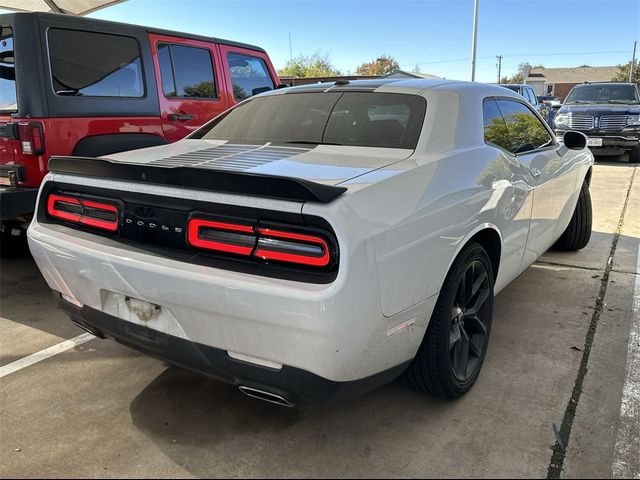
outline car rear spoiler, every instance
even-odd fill
[[[321,184],[298,178],[241,172],[232,172],[220,170],[189,167],[164,167],[141,164],[118,162],[103,158],[71,157],[54,157],[50,158],[48,168],[52,172],[139,182],[238,194],[298,201],[310,201],[329,203],[344,193],[348,188]]]

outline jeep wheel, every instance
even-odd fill
[[[592,208],[589,187],[586,181],[582,185],[577,204],[569,224],[554,246],[556,249],[564,251],[574,251],[584,248],[588,243],[590,239],[592,228]]]
[[[446,278],[435,307],[427,331],[417,354],[405,373],[407,380],[415,389],[448,399],[458,398],[471,389],[479,374],[485,357],[490,333],[493,309],[493,293],[494,281],[491,262],[484,248],[476,243],[470,243],[462,251],[454,262]]]

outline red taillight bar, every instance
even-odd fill
[[[117,231],[119,224],[119,214],[118,209],[115,205],[74,197],[67,196],[56,194],[50,194],[47,201],[47,212],[50,216],[71,222],[113,232]],[[91,215],[90,210],[96,210],[102,212],[107,212],[113,214],[113,220],[107,220]],[[65,204],[80,211],[77,212],[61,210]]]
[[[188,224],[187,240],[190,245],[198,248],[253,257],[265,260],[271,260],[315,267],[327,267],[331,261],[331,250],[327,241],[322,236],[285,231],[280,229],[260,228],[249,225],[192,218]]]
[[[274,238],[278,239],[291,240],[305,244],[310,244],[320,246],[322,252],[321,256],[302,255],[294,253],[279,251],[265,247],[256,249],[254,255],[259,258],[267,260],[274,260],[319,267],[323,267],[328,265],[330,261],[329,247],[326,241],[322,238],[318,236],[294,233],[266,228],[257,228],[260,238]]]
[[[201,229],[207,229],[219,231],[224,231],[237,232],[254,235],[254,231],[252,226],[213,221],[198,219],[191,219],[188,224],[188,242],[193,246],[200,248],[219,251],[247,256],[251,255],[255,244],[255,238],[252,245],[248,246],[218,241],[202,238]],[[238,235],[239,240],[242,235]]]

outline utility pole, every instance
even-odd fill
[[[629,77],[628,82],[632,84],[635,63],[635,59],[636,51],[637,41],[635,41],[634,44],[632,59],[630,69]]]
[[[474,24],[473,29],[472,52],[472,64],[471,81],[474,82],[475,80],[476,61],[477,41],[478,12],[478,0],[474,0]]]
[[[289,33],[289,39],[290,55],[290,59],[292,62],[293,58],[292,53],[292,48],[291,33]]]
[[[496,57],[498,61],[497,66],[498,72],[497,81],[498,85],[501,81],[501,64],[503,56],[501,55],[497,55]]]

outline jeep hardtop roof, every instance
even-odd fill
[[[62,14],[38,12],[18,12],[16,13],[0,14],[0,25],[9,25],[13,24],[15,18],[23,17],[31,17],[35,19],[45,19],[49,22],[54,23],[59,20],[67,26],[71,23],[78,27],[86,26],[89,30],[91,25],[95,25],[104,28],[110,28],[117,31],[119,27],[128,31],[137,30],[143,32],[171,36],[216,43],[248,49],[261,52],[265,52],[265,50],[257,46],[214,37],[162,29],[119,22],[116,22],[77,16]]]

